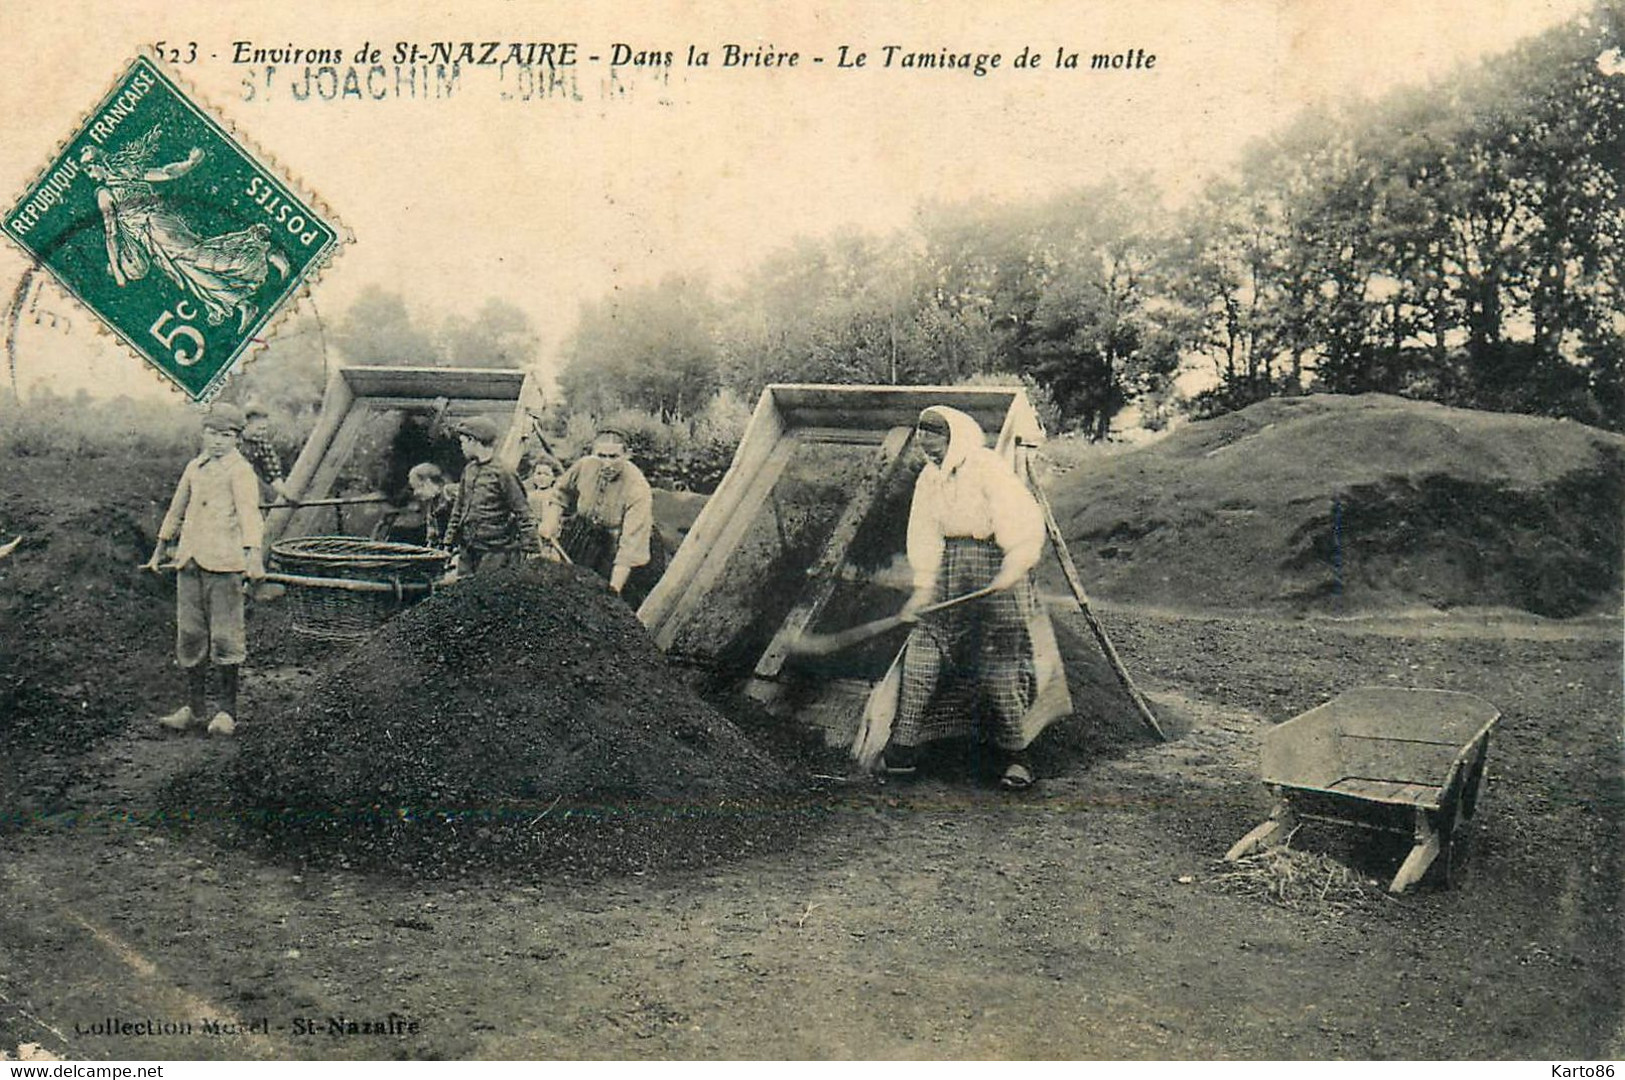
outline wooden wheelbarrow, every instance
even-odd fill
[[[1459,692],[1375,687],[1352,690],[1269,731],[1263,740],[1261,777],[1277,797],[1270,819],[1252,830],[1232,847],[1224,858],[1231,862],[1259,848],[1284,843],[1301,820],[1315,820],[1413,836],[1413,846],[1388,888],[1398,895],[1415,885],[1443,854],[1444,880],[1448,883],[1465,824],[1474,816],[1483,786],[1490,731],[1501,715],[1493,705],[1475,696]]]

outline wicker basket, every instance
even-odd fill
[[[321,640],[354,642],[366,639],[387,619],[430,592],[451,557],[449,553],[415,545],[344,536],[297,537],[272,545],[269,580],[285,583],[293,609],[292,630]]]

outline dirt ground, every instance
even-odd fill
[[[271,859],[232,818],[217,779],[231,775],[232,742],[170,737],[136,716],[52,776],[53,791],[0,836],[0,1049],[31,1042],[72,1058],[985,1058],[1593,1058],[1625,1055],[1621,1005],[1621,638],[1617,619],[1545,620],[1519,614],[1462,611],[1426,618],[1303,619],[1196,615],[1114,605],[1102,613],[1125,661],[1182,737],[1074,764],[1027,795],[1008,795],[952,773],[905,784],[804,776],[806,809],[820,820],[799,842],[710,868],[579,879],[542,872],[435,882]],[[1256,776],[1258,736],[1271,725],[1356,685],[1430,687],[1475,692],[1502,710],[1466,874],[1397,899],[1373,884],[1348,903],[1287,907],[1227,888],[1220,856],[1268,807]],[[245,675],[245,723],[283,708],[307,685],[318,657],[271,649]],[[1384,882],[1405,849],[1313,825],[1293,838],[1294,848],[1332,852]],[[192,1025],[189,1034],[96,1034],[108,1020]]]

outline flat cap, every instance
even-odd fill
[[[481,416],[476,416],[463,421],[456,426],[458,434],[467,436],[487,445],[495,445],[500,435],[500,428],[496,422],[487,417]]]
[[[211,406],[205,414],[202,421],[203,427],[210,430],[239,433],[244,429],[246,421],[243,411],[235,405],[220,403]]]

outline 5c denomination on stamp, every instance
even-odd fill
[[[5,216],[3,230],[114,333],[194,400],[209,398],[287,300],[297,294],[337,250],[341,228],[252,155],[235,136],[196,105],[156,63],[137,59]]]

